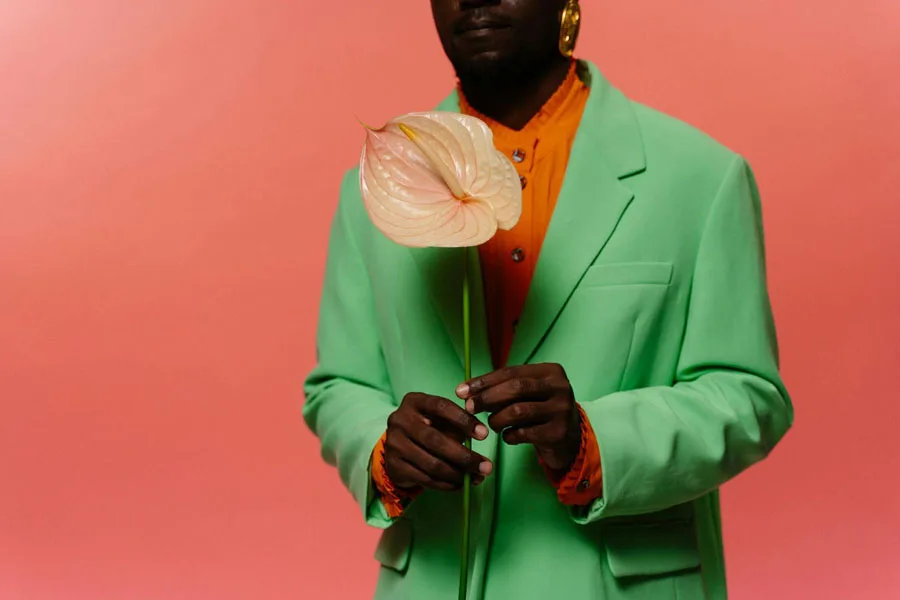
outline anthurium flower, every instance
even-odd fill
[[[365,206],[375,226],[397,244],[414,247],[466,247],[479,245],[489,240],[500,229],[508,230],[518,222],[522,208],[522,196],[519,178],[511,162],[493,146],[493,133],[485,123],[475,117],[449,112],[425,112],[408,114],[390,121],[380,129],[367,128],[367,135],[360,161],[360,186]]]

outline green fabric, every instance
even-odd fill
[[[627,99],[589,63],[579,65],[592,89],[511,352],[510,364],[557,362],[563,365],[599,439],[604,473],[604,497],[581,510],[560,505],[531,447],[502,445],[494,434],[472,446],[495,462],[495,473],[474,490],[470,590],[471,600],[539,599],[674,600],[726,598],[717,487],[765,457],[790,427],[794,413],[779,374],[775,333],[767,291],[759,198],[751,171],[743,159],[691,127]],[[357,170],[347,173],[331,233],[317,341],[318,364],[306,380],[304,418],[321,442],[323,458],[335,467],[370,525],[385,529],[375,555],[381,564],[376,599],[454,599],[457,589],[462,495],[426,491],[398,519],[391,521],[372,491],[368,460],[390,414],[406,391],[420,391],[450,396],[463,379],[462,280],[462,249],[410,249],[393,244],[371,225],[360,199]],[[477,257],[473,260],[472,357],[475,374],[491,370]],[[458,112],[458,99],[452,94],[439,108]]]

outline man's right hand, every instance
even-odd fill
[[[462,486],[466,472],[471,473],[476,484],[492,472],[493,465],[488,459],[464,447],[463,443],[466,438],[485,439],[489,430],[479,420],[449,399],[420,393],[409,393],[403,399],[398,409],[389,416],[384,449],[385,472],[395,487],[405,490],[424,488],[445,491],[456,490]]]

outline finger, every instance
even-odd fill
[[[397,475],[394,485],[402,489],[422,488],[433,489],[443,491],[451,491],[457,489],[457,485],[451,483],[433,479],[426,473],[410,462],[401,457],[396,461],[397,463],[394,470]]]
[[[533,378],[514,378],[487,389],[471,397],[475,413],[484,412],[495,413],[512,404],[530,400],[534,401],[546,399],[552,391],[549,384],[545,379]]]
[[[562,373],[564,379],[566,374],[560,365],[553,363],[541,363],[506,367],[485,375],[471,379],[457,386],[456,391],[457,396],[462,399],[470,398],[486,389],[500,384],[508,380],[518,378],[543,378]]]
[[[495,432],[502,432],[506,429],[528,427],[542,424],[550,421],[553,415],[547,402],[517,402],[506,407],[489,417],[488,424]]]
[[[411,439],[405,438],[396,441],[396,452],[399,457],[423,473],[430,481],[450,484],[453,490],[462,483],[464,474],[463,470],[453,466],[428,451]]]
[[[509,445],[514,445],[529,444],[539,446],[545,445],[552,436],[553,427],[553,423],[547,422],[538,425],[509,428],[502,432],[501,436],[504,442]]]
[[[448,399],[437,396],[423,396],[418,402],[417,407],[424,416],[433,420],[440,420],[447,426],[456,430],[466,438],[485,439],[489,433],[487,427],[471,414],[455,403]]]
[[[415,402],[404,400],[400,408],[389,415],[387,419],[387,427],[389,431],[397,429],[405,431],[413,427],[428,426],[432,426],[432,421],[421,413],[418,408],[414,406]],[[407,398],[414,396],[410,393]]]
[[[463,444],[468,437],[461,432],[458,428],[451,426],[440,420],[435,420],[431,426],[439,431],[459,444]]]
[[[527,373],[529,366],[511,366],[496,370],[492,372],[472,379],[459,385],[456,389],[456,393],[459,398],[464,399],[469,398],[489,388],[500,384],[510,379],[517,377],[524,369]]]
[[[439,419],[435,419],[431,427],[433,427],[459,444],[463,444],[466,440],[471,438],[471,436],[466,435],[457,428],[457,427],[450,425]]]
[[[424,451],[461,472],[467,471],[474,474],[479,473],[487,475],[492,471],[493,465],[486,458],[471,450],[435,428],[421,427],[407,433],[408,437]]]

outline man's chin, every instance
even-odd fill
[[[478,82],[505,79],[515,75],[518,71],[517,62],[504,54],[496,51],[484,51],[454,62],[454,68],[458,78],[462,81]]]

